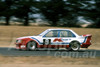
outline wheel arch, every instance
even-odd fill
[[[28,40],[26,44],[26,48],[27,46],[27,44],[32,41],[36,42],[36,48],[39,44],[36,40],[30,39],[32,40]]]
[[[77,42],[81,45],[79,41],[77,40],[72,40],[69,44],[70,46],[70,43],[75,42]]]

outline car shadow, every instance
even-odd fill
[[[53,52],[57,51],[62,52],[87,52],[96,51],[100,52],[100,50],[92,49],[85,49],[87,50],[83,49],[85,50],[81,49],[77,51],[74,51],[70,50],[70,51],[66,49],[58,49],[60,50],[56,49],[42,49],[30,50],[19,50],[14,48],[10,48],[10,49],[6,47],[4,48],[0,47],[0,50],[4,50],[3,49],[7,51],[27,51],[25,52],[32,51],[37,51],[41,52],[42,51],[46,52],[49,51]]]

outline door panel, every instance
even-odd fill
[[[52,30],[50,31],[45,35],[44,36],[42,40],[43,40],[43,45],[48,47],[49,46],[62,46],[60,47],[65,46],[69,45],[69,44],[73,38],[76,38],[72,36],[74,35],[71,31],[63,30],[58,30],[60,31],[56,30]]]

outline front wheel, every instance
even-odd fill
[[[32,41],[31,41],[29,42],[28,42],[27,46],[27,50],[36,50],[36,42]]]
[[[70,43],[69,46],[71,47],[67,48],[70,50],[77,51],[80,49],[80,43],[76,41],[74,41]]]

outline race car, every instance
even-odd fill
[[[73,31],[74,30],[68,29],[48,29],[46,30],[40,34],[36,36],[28,36],[17,38],[15,45],[16,43],[16,49],[25,50],[36,50],[38,48],[59,48],[57,49],[62,48],[67,48],[65,49],[76,51],[80,49],[81,48],[88,48],[91,44],[91,39],[92,35],[88,34],[86,35],[82,35],[80,36]]]

